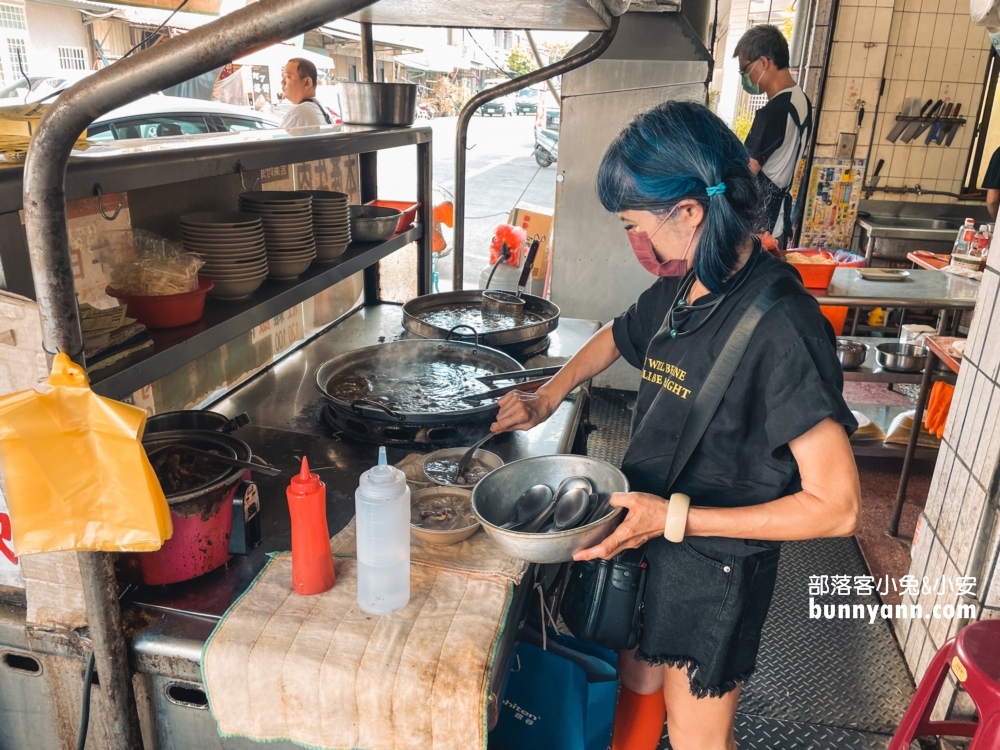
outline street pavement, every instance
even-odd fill
[[[533,157],[534,139],[534,115],[485,117],[477,115],[472,118],[469,130],[467,163],[465,265],[465,288],[477,288],[480,272],[488,261],[489,247],[496,225],[505,221],[518,199],[550,209],[554,206],[556,165],[541,169]],[[385,199],[416,199],[416,150],[414,146],[379,152],[379,196]],[[433,182],[441,189],[436,191],[435,202],[450,198],[454,188],[454,160],[457,117],[443,117],[430,120],[418,120],[417,125],[429,125],[433,131]],[[451,290],[452,258],[450,254],[439,263],[440,291]],[[451,235],[449,230],[446,236],[450,243]]]

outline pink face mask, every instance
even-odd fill
[[[682,258],[662,261],[655,254],[650,235],[642,231],[633,230],[626,232],[631,246],[638,261],[643,268],[652,274],[659,277],[680,277],[685,275],[688,269],[686,259],[691,247],[696,231],[692,232]],[[677,210],[676,205],[651,234],[655,235],[666,222]]]

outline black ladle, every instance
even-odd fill
[[[552,530],[561,531],[571,528],[581,520],[586,513],[589,506],[589,494],[582,490],[577,489],[566,492],[556,501],[551,503],[539,517],[523,529],[523,533],[537,533],[553,515]]]
[[[527,524],[538,517],[553,504],[553,494],[551,488],[545,485],[535,485],[524,492],[517,500],[515,506],[515,515],[511,520],[501,525],[501,529],[514,529]]]

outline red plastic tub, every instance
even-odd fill
[[[810,289],[827,289],[831,283],[834,272],[838,266],[832,253],[816,249],[796,249],[788,251],[808,256],[822,256],[831,262],[827,263],[805,263],[801,264],[789,262],[797,270],[802,278],[804,286]]]
[[[206,294],[214,288],[214,282],[207,277],[199,276],[199,290],[180,294],[157,296],[146,296],[132,295],[120,292],[108,286],[105,291],[109,296],[119,300],[127,306],[127,314],[151,329],[161,329],[185,326],[197,321],[203,316]]]
[[[395,231],[396,235],[409,229],[413,224],[416,218],[417,211],[420,205],[419,203],[405,201],[377,200],[366,203],[365,205],[392,208],[402,212]]]

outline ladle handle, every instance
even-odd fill
[[[540,240],[534,239],[531,244],[518,282],[517,293],[518,297],[521,296],[526,285],[534,264],[540,245]]]

